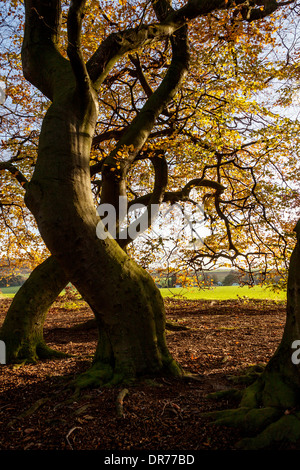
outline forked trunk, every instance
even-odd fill
[[[127,256],[114,239],[108,238],[101,240],[96,236],[96,228],[99,222],[92,196],[89,164],[91,143],[97,116],[97,106],[91,96],[84,103],[75,90],[68,88],[62,97],[51,105],[44,120],[40,137],[39,152],[36,168],[26,194],[26,202],[35,217],[42,236],[50,251],[62,266],[70,282],[75,286],[94,312],[99,329],[99,343],[95,357],[94,372],[88,380],[92,382],[122,380],[145,374],[156,374],[168,372],[180,374],[181,370],[174,361],[167,348],[165,337],[165,314],[163,300],[150,275]]]

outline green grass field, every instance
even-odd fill
[[[0,298],[13,298],[15,294],[19,289],[21,287],[17,286],[13,286],[15,287],[10,287],[0,288]],[[63,290],[60,295],[63,295],[65,292],[65,290]]]
[[[7,298],[12,297],[16,294],[15,293],[19,290],[19,287],[17,286],[15,287],[10,287],[0,288],[0,298],[3,297]]]
[[[179,296],[188,299],[226,300],[240,298],[259,299],[263,300],[267,299],[272,300],[286,300],[286,292],[282,291],[276,292],[270,289],[260,286],[249,287],[247,286],[240,287],[234,286],[220,286],[207,289],[191,288],[187,289],[183,288],[171,288],[173,289],[164,288],[160,289],[162,296],[167,297]]]
[[[273,290],[258,286],[251,287],[245,286],[241,287],[231,286],[220,286],[207,289],[191,288],[187,289],[183,288],[175,288],[171,289],[165,288],[160,289],[161,293],[163,297],[170,297],[177,296],[188,299],[197,299],[220,300],[236,299],[239,297],[252,299],[286,300],[286,291],[274,292]],[[1,292],[0,297],[12,298],[19,288],[20,287],[9,287],[5,288],[1,288]]]

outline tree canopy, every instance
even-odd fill
[[[279,10],[259,21],[244,21],[245,11],[242,1],[240,7],[215,9],[195,17],[189,27],[189,72],[177,92],[156,120],[147,140],[134,160],[127,177],[127,196],[130,202],[148,203],[156,182],[164,193],[161,220],[164,230],[156,223],[154,231],[149,231],[128,245],[129,252],[149,268],[155,269],[157,265],[197,270],[216,265],[234,265],[245,270],[278,271],[284,276],[293,241],[292,233],[298,214],[288,212],[297,199],[297,185],[295,175],[297,171],[298,125],[297,116],[287,113],[297,92],[297,39],[286,39],[297,32],[297,19],[294,6]],[[1,34],[3,47],[1,60],[2,80],[5,84],[6,98],[1,111],[1,129],[2,137],[1,164],[2,258],[24,263],[32,268],[48,257],[48,251],[39,236],[32,215],[23,204],[24,186],[34,170],[41,120],[50,102],[24,79],[20,57],[24,18],[24,13],[19,3],[5,1],[2,10]],[[160,41],[152,41],[149,46],[130,50],[117,61],[101,84],[100,111],[96,126],[91,155],[91,181],[96,205],[100,204],[103,166],[114,156],[117,171],[124,147],[121,139],[147,101],[159,87],[170,64],[170,41],[168,37]],[[150,4],[131,2],[92,2],[87,2],[81,37],[83,57],[87,60],[97,51],[100,43],[127,28],[138,28],[156,21],[155,13]],[[59,37],[59,51],[67,57],[67,24],[68,2],[62,4],[62,33]],[[171,217],[182,218],[182,209],[186,215],[179,224],[172,224]],[[164,217],[169,218],[169,232]],[[200,221],[207,228],[202,233]],[[263,15],[263,5],[257,9]]]

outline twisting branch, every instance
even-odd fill
[[[230,226],[230,224],[228,218],[223,212],[221,209],[220,204],[220,196],[217,192],[215,195],[215,205],[216,211],[221,220],[223,220],[225,224],[228,241],[229,249],[234,251],[236,256],[240,254],[239,250],[237,249],[233,242],[232,237]]]
[[[9,162],[0,162],[0,171],[3,170],[8,170],[16,179],[22,186],[25,189],[28,182],[27,178],[11,163]]]
[[[114,139],[119,140],[123,133],[124,133],[125,129],[119,129],[121,130],[112,129],[114,130],[109,130],[102,133],[98,135],[94,136],[92,143],[92,147],[95,148],[101,143],[108,140]]]
[[[191,0],[179,10],[175,10],[170,7],[170,2],[166,0],[153,0],[151,1],[159,22],[148,25],[144,25],[110,34],[99,46],[87,63],[87,68],[93,84],[97,89],[101,85],[114,65],[121,57],[138,49],[172,36],[177,30],[186,25],[187,21],[202,15],[206,15],[216,9],[232,8],[236,4],[244,3],[244,0],[237,1],[215,0],[210,2],[201,0]]]
[[[127,174],[132,164],[149,137],[158,117],[166,107],[168,103],[172,100],[187,74],[190,59],[188,39],[187,38],[187,29],[184,25],[180,30],[176,29],[171,41],[172,45],[172,59],[168,70],[164,78],[158,87],[152,94],[122,136],[113,150],[106,159],[102,174],[102,187],[101,198],[102,202],[112,204],[118,209],[119,195],[125,195],[126,181]],[[138,35],[141,34],[142,29],[133,33]]]
[[[153,165],[155,175],[154,188],[152,193],[147,195],[148,197],[146,204],[147,206],[145,211],[139,218],[134,221],[134,225],[137,226],[140,224],[149,228],[150,228],[154,220],[156,219],[159,208],[164,199],[165,191],[168,181],[168,166],[165,157],[165,155],[158,151],[157,155],[152,155],[150,160]],[[134,240],[129,235],[124,239],[120,232],[120,238],[119,243],[122,248],[126,248],[125,247]],[[145,204],[137,199],[128,204],[128,210],[135,204]],[[131,233],[130,227],[125,229],[126,233]]]
[[[105,202],[112,202],[106,198],[109,193],[106,189],[107,185],[111,187],[112,183],[112,168],[116,168],[116,161],[118,161],[118,155],[122,153],[123,148],[131,148],[127,155],[123,157],[120,166],[119,172],[114,172],[113,178],[119,178],[119,182],[124,179],[136,157],[149,137],[158,117],[175,95],[177,91],[187,74],[190,59],[186,28],[182,27],[172,38],[172,60],[166,75],[156,90],[155,90],[119,141],[114,150],[107,158],[106,163],[106,174],[103,173],[103,192]]]
[[[135,75],[138,79],[145,93],[148,98],[153,94],[153,91],[150,86],[146,78],[142,69],[142,68],[138,54],[134,55],[130,54],[129,57],[132,63],[135,67],[135,71],[130,71],[131,75]]]
[[[83,57],[81,45],[81,34],[82,22],[84,15],[84,11],[86,0],[72,0],[69,7],[67,23],[68,35],[68,44],[67,51],[78,86],[81,91],[88,91],[90,88],[90,81],[85,62]]]
[[[217,9],[230,9],[239,7],[243,18],[248,21],[264,18],[281,6],[296,2],[292,0],[285,2],[278,2],[275,0],[260,0],[256,1],[246,0],[212,0],[208,1],[198,0],[189,0],[184,6],[177,10],[170,9],[170,2],[166,1],[152,1],[159,23],[144,25],[109,35],[100,45],[88,62],[87,66],[91,78],[95,86],[99,87],[113,66],[123,55],[171,36],[189,21],[201,16],[207,15]]]
[[[166,203],[168,202],[172,204],[179,202],[186,202],[190,201],[189,195],[192,189],[198,187],[206,187],[214,189],[219,196],[225,189],[225,186],[215,181],[210,180],[203,178],[195,178],[188,182],[181,190],[175,191],[165,191],[163,196],[162,202]],[[129,209],[133,204],[141,204],[148,205],[153,193],[151,193],[139,197],[129,202],[128,205]]]
[[[61,7],[60,0],[50,0],[46,2],[41,0],[25,0],[25,17],[26,15],[24,38],[22,46],[22,64],[24,77],[48,98],[53,100],[55,86],[57,82],[63,76],[68,76],[70,65],[68,60],[62,57],[58,49],[58,45],[61,23]],[[53,68],[53,63],[57,64]]]
[[[95,88],[98,89],[101,85],[117,61],[126,54],[170,36],[178,29],[178,25],[152,24],[141,28],[129,29],[122,32],[112,33],[101,43],[97,50],[87,63],[87,69]],[[182,20],[179,26],[183,24]]]
[[[249,21],[253,21],[265,18],[274,12],[280,7],[288,5],[295,2],[295,0],[292,0],[284,2],[277,2],[277,0],[259,0],[255,2],[250,0],[243,3],[241,9],[241,13],[244,20]]]
[[[201,269],[208,268],[216,264],[221,260],[227,259],[238,269],[249,277],[249,282],[253,282],[256,274],[253,269],[260,260],[264,258],[264,269],[260,268],[260,275],[265,279],[268,271],[268,258],[272,258],[272,265],[276,270],[278,275],[282,275],[281,258],[286,259],[287,242],[267,213],[265,205],[260,199],[259,194],[256,190],[257,183],[255,166],[261,157],[260,154],[254,163],[242,163],[242,157],[238,157],[238,151],[249,153],[245,146],[233,152],[227,153],[214,153],[218,164],[205,167],[215,169],[218,177],[218,181],[226,181],[228,191],[226,199],[221,198],[219,193],[214,195],[214,207],[217,215],[225,224],[224,234],[220,233],[219,227],[217,231],[220,237],[215,250],[214,244],[210,245],[210,241],[203,240],[203,249],[198,249],[190,259],[190,265]],[[252,179],[252,184],[243,183],[243,188],[237,191],[236,185],[239,181],[237,177],[228,174],[228,164],[242,172],[247,171]],[[261,233],[261,227],[273,234],[271,239],[263,239]],[[245,252],[239,248],[243,243],[244,236],[246,238],[249,251]],[[211,223],[212,235],[213,233],[213,225],[218,218],[208,213]],[[236,152],[236,158],[224,161],[220,157],[230,155]],[[235,227],[241,232],[241,240],[235,238]],[[225,239],[227,248],[220,249]],[[273,235],[277,236],[277,247],[274,241]],[[277,249],[281,250],[278,257]],[[229,195],[231,189],[231,199]]]

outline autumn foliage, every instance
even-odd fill
[[[127,193],[129,200],[139,202],[152,191],[155,178],[154,155],[164,160],[168,168],[168,176],[161,216],[156,225],[128,246],[129,253],[149,269],[174,269],[182,273],[218,266],[235,266],[243,270],[275,271],[284,276],[294,239],[292,232],[298,216],[297,175],[298,123],[291,109],[297,93],[297,43],[286,44],[287,34],[296,34],[296,16],[289,6],[258,22],[243,22],[238,9],[218,11],[194,19],[189,26],[190,65],[188,75],[180,89],[157,120],[142,151],[128,174]],[[5,87],[6,99],[1,106],[1,257],[3,266],[25,266],[31,269],[47,257],[49,253],[39,235],[33,217],[24,204],[24,187],[31,176],[35,165],[40,125],[49,101],[23,78],[20,55],[24,23],[24,11],[19,1],[1,1],[1,83]],[[101,202],[101,171],[107,157],[144,104],[161,82],[170,62],[170,40],[166,39],[121,57],[103,82],[99,102],[101,106],[91,153],[92,185],[96,206]],[[87,2],[81,37],[84,57],[87,61],[102,41],[112,33],[156,21],[154,11],[148,3],[127,1],[105,2],[91,0]],[[63,20],[59,46],[63,56],[67,56],[66,21],[69,2],[63,2]],[[222,191],[200,185],[203,179],[223,185]],[[187,183],[198,178],[184,195],[179,193]],[[182,209],[193,221],[194,232],[182,214]],[[201,218],[197,206],[204,210]]]

